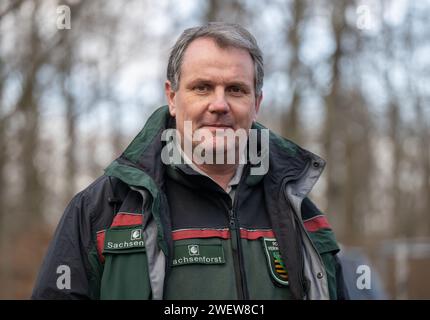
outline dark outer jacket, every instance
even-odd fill
[[[144,127],[119,158],[112,162],[103,175],[72,199],[65,211],[59,224],[40,270],[32,295],[32,299],[72,299],[129,298],[121,291],[108,297],[103,292],[109,291],[115,279],[103,276],[107,268],[98,246],[102,248],[106,230],[113,226],[136,225],[142,228],[144,242],[145,258],[142,275],[150,290],[149,298],[161,300],[172,265],[173,244],[168,203],[164,189],[166,167],[160,157],[163,146],[161,137],[164,130],[172,126],[173,121],[166,105],[155,111]],[[264,176],[250,177],[247,182],[253,184],[252,179],[263,180],[267,208],[274,233],[279,244],[279,249],[288,271],[289,283],[292,299],[347,299],[340,265],[336,255],[339,249],[332,231],[323,214],[307,197],[326,164],[322,159],[290,141],[270,132],[268,153],[269,161],[269,170]],[[71,287],[59,289],[57,282],[61,273],[59,266],[71,267]],[[252,128],[261,130],[265,128],[256,122]],[[122,213],[135,213],[130,215]]]

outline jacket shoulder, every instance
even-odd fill
[[[32,299],[87,299],[92,297],[92,285],[95,272],[91,264],[90,256],[95,247],[95,240],[96,232],[109,226],[113,218],[115,211],[108,200],[115,196],[121,199],[121,194],[127,190],[128,186],[116,179],[105,176],[101,176],[85,189],[75,195],[66,208],[62,216],[51,241],[38,275],[32,294]],[[71,275],[71,283],[69,288],[60,289],[57,284],[59,267],[66,267]]]
[[[69,205],[77,206],[80,208],[79,212],[89,218],[94,228],[97,231],[106,227],[109,226],[121,203],[129,190],[128,186],[120,180],[114,177],[110,177],[105,175],[102,175],[93,182],[87,187],[76,195],[71,201]]]
[[[330,224],[325,214],[307,197],[302,201],[301,210],[301,215],[304,226],[310,237],[320,254],[327,252],[332,252],[336,253],[340,250],[336,240],[335,235]]]

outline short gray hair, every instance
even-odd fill
[[[174,91],[178,91],[182,62],[185,50],[192,41],[198,38],[212,38],[221,48],[232,47],[247,50],[254,62],[254,83],[256,96],[260,95],[262,90],[264,73],[262,53],[253,35],[240,25],[227,23],[212,22],[203,26],[186,29],[177,40],[170,53],[167,69],[167,78],[170,82],[171,86]]]

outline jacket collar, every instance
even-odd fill
[[[161,151],[164,145],[161,139],[163,131],[168,128],[174,127],[174,119],[170,115],[167,106],[162,106],[155,111],[147,121],[144,127],[125,150],[120,157],[111,163],[105,171],[107,175],[111,175],[116,176],[130,185],[141,186],[146,186],[148,182],[148,178],[152,180],[151,186],[161,189],[163,186],[165,167],[161,160]],[[269,151],[265,156],[269,157],[268,161],[269,165],[269,170],[266,178],[271,180],[275,184],[280,184],[282,180],[287,179],[293,183],[298,193],[304,196],[308,194],[319,177],[326,163],[318,156],[306,150],[289,140],[269,131]],[[250,175],[246,182],[250,184],[256,183],[261,180],[264,176],[254,176]],[[258,123],[254,123],[252,128],[257,130],[268,129]],[[124,170],[123,166],[128,167],[138,174],[130,174],[130,170]]]

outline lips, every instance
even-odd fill
[[[213,123],[215,124],[204,124],[200,127],[202,128],[206,128],[221,129],[227,129],[229,128],[233,129],[233,127],[231,125],[227,124]]]

